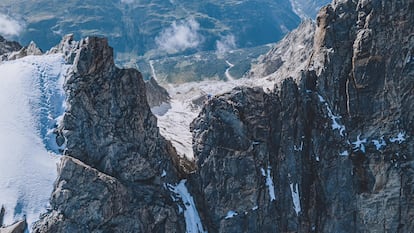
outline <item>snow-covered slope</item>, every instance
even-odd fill
[[[151,109],[153,113],[158,119],[158,126],[162,135],[168,140],[170,140],[180,156],[185,157],[190,160],[194,160],[192,144],[192,135],[190,131],[190,124],[199,114],[204,103],[210,98],[214,98],[215,95],[219,95],[230,91],[237,86],[257,86],[261,87],[266,91],[272,90],[276,82],[265,77],[252,79],[248,78],[243,78],[236,80],[223,81],[215,80],[209,80],[198,82],[190,82],[182,84],[169,84],[164,86],[171,97],[170,105],[165,103]]]
[[[53,183],[57,176],[56,169],[59,148],[56,144],[52,130],[64,111],[64,93],[62,88],[63,78],[67,68],[60,53],[46,56],[30,56],[17,60],[0,63],[0,104],[1,108],[0,115],[0,205],[4,205],[6,211],[4,224],[10,224],[14,221],[26,217],[29,226],[38,219],[40,213],[45,211],[52,191]]]

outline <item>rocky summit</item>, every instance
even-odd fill
[[[160,136],[156,124],[156,119],[151,113],[146,98],[145,85],[139,72],[132,69],[117,69],[113,61],[113,52],[106,40],[92,37],[76,42],[70,36],[65,38],[55,51],[67,53],[68,62],[73,61],[73,66],[64,83],[64,88],[67,94],[67,107],[62,126],[56,130],[57,138],[61,138],[61,144],[66,143],[66,149],[59,167],[59,173],[51,199],[51,211],[45,215],[34,226],[33,232],[183,232],[185,228],[184,221],[179,214],[168,189],[164,188],[164,182],[177,183],[179,174],[178,167],[179,162],[172,145]]]
[[[136,69],[121,69],[114,65],[113,51],[105,38],[89,37],[76,42],[71,35],[65,36],[59,45],[49,50],[48,54],[62,53],[69,68],[63,86],[66,97],[66,106],[62,121],[53,131],[57,144],[64,147],[48,211],[42,215],[31,230],[38,233],[55,232],[185,232],[189,233],[270,232],[334,232],[338,233],[359,232],[414,232],[414,34],[414,2],[410,0],[335,0],[320,10],[315,22],[307,21],[261,58],[246,77],[253,80],[266,75],[275,86],[272,90],[259,87],[239,86],[227,93],[203,98],[201,111],[191,124],[194,161],[178,155],[171,143],[162,136],[150,108],[170,100],[169,94],[152,79],[146,85]],[[0,41],[0,48],[7,57],[23,48]],[[23,232],[24,221],[8,227],[0,228],[0,232]],[[27,47],[26,55],[37,52],[34,45]],[[0,221],[5,213],[1,210]]]
[[[413,40],[414,5],[412,1],[358,1],[344,0],[334,2],[321,10],[317,18],[317,24],[312,52],[300,77],[279,77],[281,84],[271,93],[249,88],[239,88],[209,101],[192,126],[195,157],[198,158],[198,170],[192,177],[192,190],[196,195],[197,205],[203,208],[201,215],[210,232],[410,232],[414,231],[412,206],[414,199],[412,181],[414,177],[413,110],[414,97]]]

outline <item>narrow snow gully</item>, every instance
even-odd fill
[[[169,184],[166,185],[169,190],[174,194],[172,198],[179,203],[179,208],[180,212],[184,210],[184,214],[186,225],[186,233],[208,233],[204,229],[193,198],[189,192],[186,186],[186,180],[181,180],[176,186]],[[183,207],[180,205],[183,204]]]
[[[230,81],[234,81],[235,79],[230,73],[230,69],[234,67],[234,64],[230,63],[227,59],[226,62],[229,67],[226,69],[225,74],[225,75],[229,82]]]
[[[17,60],[0,63],[0,105],[3,109],[0,113],[0,205],[4,205],[6,211],[4,219],[5,226],[25,217],[30,228],[31,224],[38,219],[40,214],[45,211],[49,203],[49,198],[53,188],[53,184],[57,176],[56,166],[58,159],[59,150],[64,148],[57,146],[53,130],[59,122],[65,109],[65,95],[63,89],[63,81],[68,68],[64,63],[62,54],[43,56],[29,56]]]

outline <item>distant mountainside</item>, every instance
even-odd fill
[[[250,69],[253,60],[268,50],[268,45],[278,41],[290,31],[298,26],[305,17],[315,18],[317,10],[329,0],[278,0],[220,1],[216,0],[198,1],[185,0],[181,1],[167,0],[106,0],[97,2],[92,0],[78,1],[59,1],[1,0],[0,5],[0,23],[7,21],[14,26],[0,30],[0,34],[6,35],[8,39],[14,39],[25,45],[34,40],[41,49],[46,50],[58,43],[65,34],[73,33],[77,39],[88,36],[105,36],[114,49],[116,62],[124,66],[139,68],[147,80],[154,75],[154,69],[168,82],[196,81],[206,79],[226,79],[225,72],[228,67],[227,61],[236,66],[230,70],[237,79]],[[241,60],[228,52],[235,51],[247,59]],[[195,65],[189,67],[182,64],[183,56],[189,56],[183,58]]]
[[[182,1],[148,0],[106,0],[97,2],[92,0],[78,1],[55,1],[2,0],[0,4],[0,13],[5,14],[21,22],[25,29],[18,38],[21,43],[26,44],[32,40],[37,41],[42,49],[46,49],[58,43],[63,34],[73,33],[78,37],[95,35],[108,37],[115,51],[122,53],[134,53],[142,55],[152,50],[157,50],[157,55],[160,51],[172,54],[198,51],[215,50],[218,42],[222,46],[252,47],[276,41],[299,24],[300,18],[294,13],[289,0],[282,0],[220,1],[216,0],[200,1],[186,0]]]

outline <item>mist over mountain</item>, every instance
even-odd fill
[[[28,44],[31,40],[36,41],[39,47],[45,50],[58,43],[63,35],[73,32],[77,38],[94,35],[108,37],[117,54],[151,55],[153,57],[176,54],[189,54],[199,51],[205,51],[216,50],[224,52],[230,49],[252,47],[278,41],[284,35],[299,24],[300,19],[292,5],[300,9],[302,5],[307,8],[310,1],[299,1],[280,0],[220,1],[214,0],[202,1],[184,0],[180,1],[150,0],[106,0],[97,2],[92,0],[78,1],[54,1],[2,0],[0,4],[0,21],[7,19],[16,25],[13,30],[8,30],[7,34],[19,40],[23,44]],[[313,18],[317,9],[328,1],[318,1],[312,0],[312,11],[309,16]],[[309,12],[298,10],[306,14]]]

